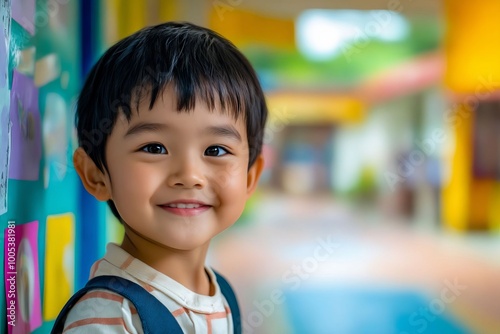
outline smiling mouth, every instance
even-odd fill
[[[203,205],[198,204],[188,203],[173,203],[171,204],[167,204],[167,206],[172,208],[189,209],[197,208]]]
[[[212,207],[212,206],[206,204],[200,203],[186,203],[179,202],[175,203],[171,203],[159,205],[162,209],[170,213],[181,216],[195,216],[200,214],[206,211]]]

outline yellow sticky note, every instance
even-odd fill
[[[65,304],[73,293],[74,286],[74,216],[70,212],[66,214],[47,216],[46,235],[45,272],[43,314],[44,320],[49,321],[55,319]]]
[[[60,60],[57,54],[53,53],[41,58],[35,62],[34,77],[35,86],[40,87],[54,80],[59,77],[60,77],[61,73],[61,65]]]

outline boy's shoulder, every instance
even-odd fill
[[[119,294],[105,289],[96,289],[86,292],[71,309],[66,318],[64,326],[65,332],[72,333],[143,333],[140,319],[134,306],[130,301]]]

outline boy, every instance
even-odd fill
[[[109,275],[125,278],[142,286],[168,309],[185,333],[233,333],[233,321],[227,297],[222,295],[219,278],[204,262],[211,239],[234,223],[242,213],[246,201],[255,189],[263,167],[261,149],[267,110],[263,93],[254,71],[248,61],[229,41],[212,31],[192,24],[171,22],[143,29],[112,46],[100,59],[91,71],[84,85],[77,105],[76,124],[80,147],[74,152],[74,165],[87,191],[100,201],[107,201],[112,211],[124,226],[125,234],[121,245],[108,244],[106,256],[93,265],[90,277]],[[64,333],[144,333],[141,322],[135,308],[127,298],[105,289],[97,289],[86,293],[71,309],[64,322]]]

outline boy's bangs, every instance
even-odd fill
[[[144,99],[148,99],[149,109],[152,109],[157,100],[161,98],[166,89],[173,88],[174,96],[177,103],[177,110],[180,112],[186,112],[194,110],[196,103],[203,103],[212,111],[217,110],[232,115],[236,120],[242,115],[246,115],[246,108],[245,101],[248,101],[245,92],[249,88],[242,82],[236,82],[230,84],[217,78],[199,78],[194,80],[193,84],[181,76],[180,78],[165,78],[164,82],[161,86],[157,83],[152,82],[145,84],[144,83],[137,88],[133,89],[132,95],[133,97],[132,101],[137,112],[139,111],[139,103]],[[128,119],[131,113],[125,113]]]
[[[210,110],[218,109],[230,113],[236,118],[244,116],[253,103],[259,93],[251,91],[256,81],[255,76],[248,61],[242,56],[211,36],[203,36],[204,38],[195,38],[191,41],[183,41],[182,45],[177,45],[180,41],[175,39],[166,41],[148,40],[151,36],[145,38],[144,43],[153,43],[156,47],[138,55],[134,50],[136,46],[130,45],[120,57],[124,63],[129,64],[128,70],[116,71],[118,76],[115,80],[122,83],[120,89],[115,92],[120,94],[125,105],[130,105],[130,96],[134,96],[134,107],[137,108],[142,98],[149,96],[149,108],[151,109],[157,100],[163,93],[168,86],[172,86],[176,95],[178,111],[189,111],[195,108],[196,101],[204,101]],[[130,108],[123,108],[126,118],[131,119]],[[129,100],[123,100],[124,95]]]

